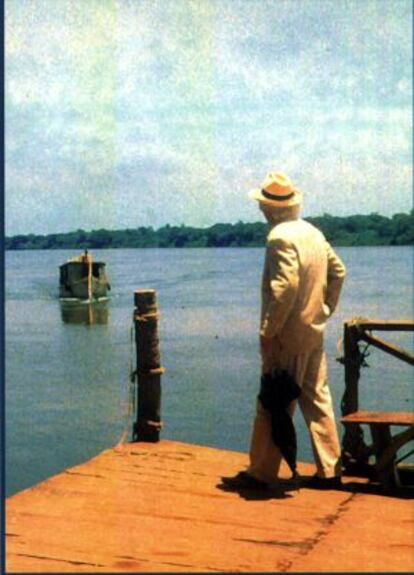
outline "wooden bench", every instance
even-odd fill
[[[372,449],[375,456],[375,468],[379,480],[386,488],[394,484],[396,472],[395,465],[396,453],[400,448],[414,438],[414,413],[410,412],[387,412],[357,411],[342,417],[341,421],[345,426],[354,424],[365,424],[369,425],[373,442]],[[390,430],[391,426],[408,427],[405,431],[392,435]]]

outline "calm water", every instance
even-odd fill
[[[163,377],[162,418],[164,422],[162,437],[247,452],[259,378],[258,329],[260,278],[264,253],[262,249],[229,249],[95,250],[92,256],[106,262],[112,290],[110,303],[94,311],[93,323],[88,323],[88,308],[63,309],[58,299],[58,266],[74,253],[70,250],[6,252],[6,494],[10,495],[68,467],[81,462],[118,442],[125,430],[131,432],[132,422],[127,413],[130,366],[135,353],[131,340],[134,289],[153,288],[157,290],[161,316],[159,325],[162,363],[167,370]],[[331,388],[337,415],[343,391],[343,367],[336,361],[343,320],[355,316],[383,319],[412,318],[412,249],[408,247],[344,248],[338,250],[349,271],[339,310],[329,324],[327,334]],[[367,361],[371,367],[362,371],[362,405],[367,408],[406,409],[412,405],[412,368],[374,349]],[[299,460],[313,461],[302,417],[298,411],[295,419],[299,440]],[[411,335],[393,333],[391,341],[412,349]]]

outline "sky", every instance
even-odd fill
[[[386,216],[412,210],[412,0],[5,0],[5,34],[5,234],[56,233],[76,230],[117,229],[170,225],[209,226],[217,222],[262,221],[257,204],[248,198],[248,191],[261,185],[268,171],[283,171],[304,194],[303,216],[367,214],[376,212]]]

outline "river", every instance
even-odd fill
[[[129,375],[134,366],[135,351],[131,339],[134,289],[151,288],[156,289],[161,316],[159,322],[161,359],[166,371],[162,378],[162,418],[164,425],[160,437],[247,452],[256,396],[259,384],[258,323],[260,299],[260,280],[264,252],[262,248],[199,248],[193,249],[138,249],[96,250],[91,253],[95,260],[105,261],[111,286],[110,302],[92,311],[83,309],[68,310],[58,301],[58,267],[76,252],[67,250],[6,252],[6,347],[6,497],[117,444],[123,434],[132,432],[132,421],[128,415]],[[413,314],[413,263],[411,247],[337,248],[348,273],[339,308],[329,323],[326,336],[329,378],[337,415],[344,387],[343,366],[336,361],[344,320],[356,316],[380,319],[411,319]],[[378,350],[373,350],[361,378],[361,405],[368,409],[410,409],[412,402],[412,368]],[[298,455],[300,461],[312,461],[311,449],[300,411],[295,416],[299,444]],[[388,340],[412,350],[412,334],[387,334]]]

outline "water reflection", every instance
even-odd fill
[[[108,322],[109,311],[106,302],[83,303],[76,303],[60,302],[62,322],[70,324],[82,324],[86,325],[103,324],[107,324]]]

